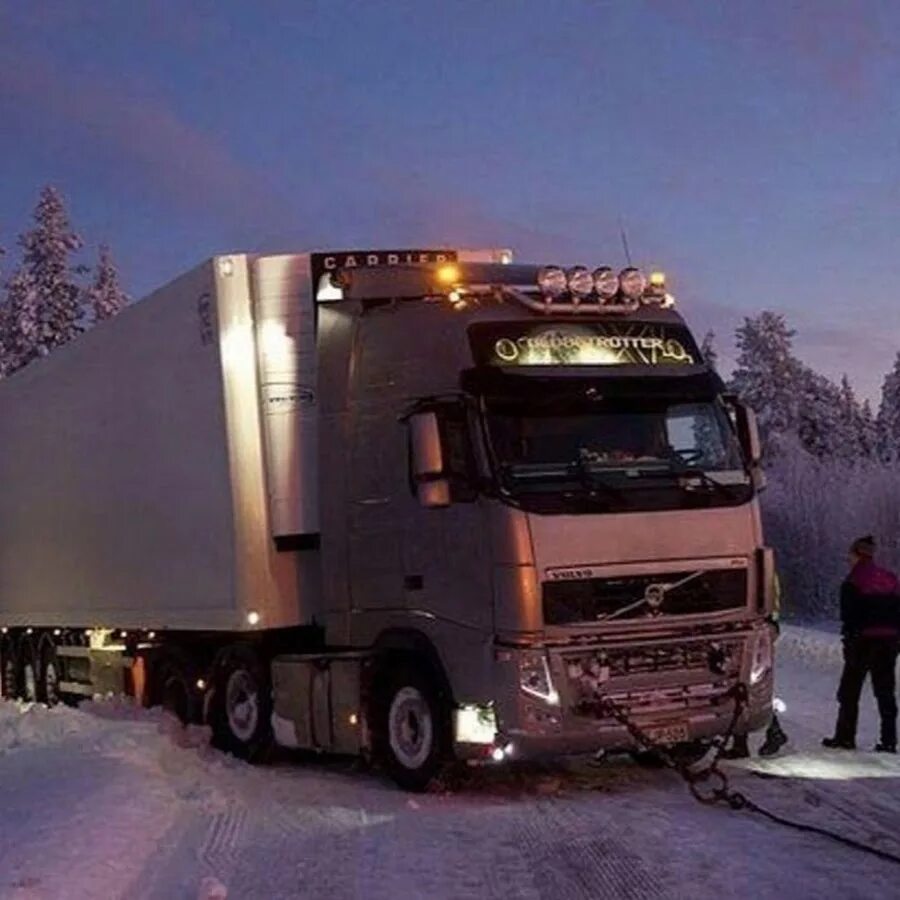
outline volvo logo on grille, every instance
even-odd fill
[[[645,590],[643,599],[647,606],[651,614],[658,614],[661,609],[667,590],[668,586],[663,584],[654,583],[647,586]]]

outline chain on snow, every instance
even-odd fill
[[[601,709],[623,726],[640,746],[656,754],[666,766],[679,773],[687,784],[692,795],[701,803],[708,804],[724,802],[734,809],[742,809],[747,802],[743,795],[730,789],[727,775],[718,766],[721,754],[731,738],[746,704],[747,694],[746,686],[738,681],[725,695],[734,699],[732,716],[725,734],[714,739],[714,749],[701,768],[679,759],[672,753],[668,746],[653,740],[634,722],[624,708],[608,697],[599,697],[598,702]]]
[[[896,864],[900,864],[900,856],[844,836],[820,827],[793,821],[766,810],[740,792],[731,789],[727,775],[718,765],[723,751],[731,739],[747,701],[747,689],[743,683],[737,683],[724,695],[735,699],[732,715],[726,734],[714,738],[714,747],[712,755],[704,758],[704,765],[698,768],[677,758],[667,745],[653,740],[635,723],[624,708],[608,697],[598,697],[598,706],[606,714],[624,726],[638,745],[656,754],[667,767],[677,772],[686,782],[693,797],[703,804],[712,805],[722,802],[734,810],[746,809],[781,825],[805,832],[814,833]]]

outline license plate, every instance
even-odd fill
[[[646,734],[649,739],[655,743],[666,745],[673,745],[689,741],[689,735],[687,725],[683,724],[673,724],[671,725],[654,727],[646,729]]]

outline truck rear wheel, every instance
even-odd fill
[[[44,639],[40,656],[40,679],[38,688],[39,698],[50,707],[59,703],[61,699],[59,687],[59,666],[55,647],[50,640]]]
[[[170,656],[162,659],[157,663],[154,688],[154,700],[164,709],[173,714],[180,722],[187,724],[195,720],[194,713],[194,695],[188,666],[175,656]]]
[[[22,699],[26,702],[33,703],[38,702],[39,668],[39,660],[31,639],[24,639],[19,646],[19,673]]]
[[[377,683],[374,700],[373,738],[376,757],[396,783],[404,789],[417,792],[424,791],[450,757],[450,718],[448,705],[430,676],[408,664],[392,670],[388,669]]]
[[[16,699],[19,694],[18,667],[15,646],[11,638],[6,637],[0,646],[0,674],[2,694],[3,699],[12,700]]]
[[[248,761],[261,760],[272,745],[271,719],[272,707],[270,678],[256,651],[250,646],[238,645],[226,649],[215,664],[215,679],[211,710],[211,722],[216,747]]]

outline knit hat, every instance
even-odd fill
[[[852,553],[858,556],[870,558],[874,556],[876,545],[874,537],[869,535],[857,539],[853,542],[850,549]]]

